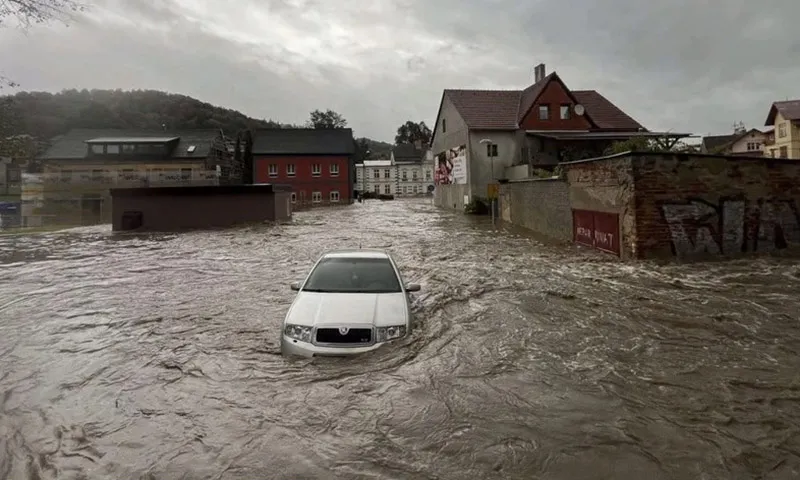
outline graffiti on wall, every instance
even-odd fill
[[[467,179],[466,150],[466,144],[462,146],[446,150],[436,156],[436,164],[434,174],[434,182],[436,185],[459,184],[465,184]]]
[[[669,228],[674,253],[678,256],[687,256],[703,254],[720,255],[728,255],[745,252],[767,252],[800,245],[800,220],[796,203],[792,200],[774,200],[760,199],[754,202],[749,202],[743,198],[723,198],[717,205],[700,199],[693,199],[680,203],[666,203],[661,205],[662,214]]]

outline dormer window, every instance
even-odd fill
[[[549,120],[550,116],[550,110],[549,105],[540,105],[539,108],[539,120]]]

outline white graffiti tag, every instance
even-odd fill
[[[759,201],[748,210],[744,200],[724,200],[718,207],[703,201],[691,201],[686,203],[662,205],[662,211],[669,229],[675,254],[680,257],[701,254],[734,254],[746,251],[764,252],[800,244],[800,224],[794,204],[788,201]]]

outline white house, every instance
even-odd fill
[[[360,192],[370,191],[380,194],[389,194],[397,196],[418,196],[432,193],[434,188],[433,175],[433,159],[432,152],[428,149],[422,149],[419,145],[403,144],[393,148],[390,160],[368,160],[356,165],[356,184],[353,189]]]

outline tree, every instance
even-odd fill
[[[327,129],[344,128],[347,126],[347,122],[342,115],[329,109],[324,112],[320,110],[315,110],[310,113],[310,118],[306,125],[309,127],[319,129]]]
[[[414,143],[419,141],[424,145],[430,145],[430,143],[432,132],[428,126],[423,122],[416,123],[412,121],[408,121],[397,129],[397,133],[395,137],[395,144]]]
[[[0,26],[2,26],[7,18],[13,18],[22,28],[27,28],[35,24],[40,24],[49,22],[56,18],[63,17],[73,12],[83,11],[85,9],[84,5],[74,0],[0,0]]]
[[[370,153],[370,147],[368,142],[366,138],[361,138],[357,139],[354,139],[355,146],[354,159],[355,163],[360,163],[365,160],[369,159]]]

